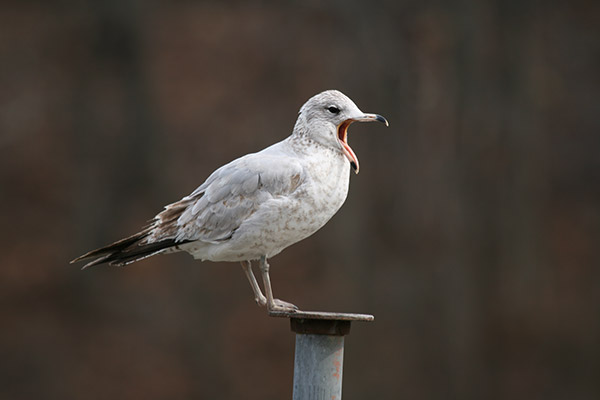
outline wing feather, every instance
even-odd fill
[[[85,267],[107,262],[112,265],[124,265],[166,251],[179,250],[179,245],[197,240],[212,243],[217,243],[231,238],[237,229],[254,213],[268,201],[293,194],[306,178],[303,167],[298,160],[288,154],[279,153],[277,144],[260,152],[239,158],[213,172],[206,181],[190,194],[179,201],[168,205],[156,216],[148,227],[134,235],[79,257],[71,262],[93,258]]]
[[[300,163],[291,158],[278,155],[260,155],[252,154],[236,160],[215,171],[204,183],[188,196],[178,202],[168,205],[155,219],[147,240],[149,242],[173,239],[177,242],[201,240],[212,244],[231,238],[240,225],[266,202],[276,197],[289,195],[298,188],[304,176],[304,170]]]

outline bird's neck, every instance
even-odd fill
[[[299,154],[304,154],[309,155],[317,153],[330,153],[343,155],[340,148],[330,143],[325,143],[321,140],[318,140],[321,136],[312,134],[305,124],[297,123],[291,135],[285,140],[288,140],[292,148]]]

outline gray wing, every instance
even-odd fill
[[[191,194],[177,202],[166,206],[164,210],[156,216],[150,228],[151,232],[147,239],[148,243],[157,242],[173,238],[176,242],[201,241],[214,243],[229,239],[245,220],[249,217],[267,201],[276,197],[290,195],[300,186],[305,178],[304,169],[296,160],[278,155],[270,155],[257,153],[242,157],[218,169],[199,187]]]

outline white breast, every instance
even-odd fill
[[[229,240],[218,243],[209,243],[195,242],[181,246],[182,250],[186,250],[197,258],[215,261],[237,261],[257,259],[264,255],[271,257],[277,254],[287,247],[313,234],[331,219],[345,201],[348,191],[350,171],[349,163],[342,154],[313,143],[302,143],[304,154],[296,155],[293,151],[293,144],[283,141],[274,147],[274,151],[286,151],[289,157],[295,156],[303,166],[304,172],[302,183],[291,194],[276,196],[263,203],[256,211],[244,221]]]

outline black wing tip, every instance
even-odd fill
[[[107,258],[114,254],[104,254],[106,255],[101,255],[96,257],[96,258],[82,266],[80,270],[84,270],[88,268],[102,263],[107,261]],[[89,258],[91,258],[94,256],[83,255],[81,256],[76,258],[70,261],[69,262],[70,265],[74,264]]]
[[[117,246],[110,246],[87,253],[69,262],[72,264],[79,261],[90,258],[94,258],[93,260],[84,265],[81,269],[84,270],[90,267],[101,264],[106,263],[111,266],[124,266],[161,253],[166,250],[188,241],[177,242],[173,239],[169,239],[154,243],[140,244],[138,240],[125,246],[119,241]]]
[[[78,257],[74,259],[73,258],[70,262],[69,260],[69,264],[74,264],[85,259],[86,257],[87,259],[86,255],[83,255]]]
[[[91,258],[95,259],[84,265],[81,269],[83,270],[89,267],[100,264],[104,262],[111,256],[116,253],[99,253],[98,250],[94,250],[89,252],[70,261],[69,260],[69,264],[74,264],[79,262]]]
[[[100,248],[88,252],[70,261],[69,264],[73,264],[86,259],[95,258],[82,267],[82,270],[92,266],[107,262],[111,265],[117,265],[112,262],[118,263],[118,259],[114,258],[127,251],[127,249],[135,246],[136,244],[139,245],[141,241],[147,237],[150,231],[150,227],[143,230],[135,234]]]
[[[115,252],[99,256],[81,267],[82,271],[94,266],[100,265],[105,263],[110,266],[116,266],[121,267],[142,259],[149,256],[137,257],[134,259],[127,260],[127,258],[125,258],[126,261],[120,259],[124,254],[120,252]],[[81,256],[69,262],[71,264],[94,256]]]

